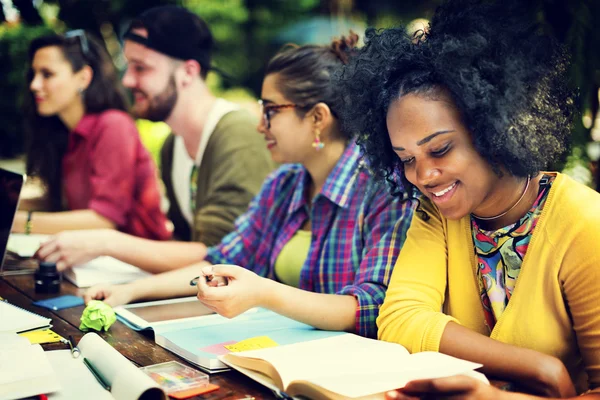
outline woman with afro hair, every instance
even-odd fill
[[[504,392],[466,376],[411,382],[399,391],[388,393],[388,398],[411,399],[426,396],[450,398],[497,398],[572,397],[578,394],[600,399],[600,382],[600,252],[596,249],[600,231],[600,195],[560,173],[543,171],[565,152],[574,103],[565,78],[567,60],[563,51],[533,23],[533,11],[515,1],[447,1],[436,10],[428,32],[411,38],[402,29],[368,30],[364,47],[338,75],[345,103],[340,115],[344,130],[361,134],[359,140],[372,168],[393,185],[398,174],[420,194],[419,204],[397,262],[377,321],[379,339],[403,344],[410,352],[437,351],[483,364],[482,373],[513,382],[522,394]]]

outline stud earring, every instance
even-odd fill
[[[82,96],[84,92],[84,89],[82,88],[78,88],[77,91],[80,96]]]
[[[315,148],[316,151],[320,151],[325,145],[320,139],[320,131],[319,129],[315,129],[314,134],[315,134],[315,138],[312,144],[312,147]]]

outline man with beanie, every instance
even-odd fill
[[[180,241],[152,241],[109,230],[98,230],[62,232],[43,244],[37,252],[37,258],[57,261],[57,266],[62,270],[103,255],[109,255],[153,273],[157,273],[185,266],[204,259],[207,246],[217,245],[225,235],[234,229],[234,220],[246,210],[251,200],[258,192],[265,178],[275,167],[263,138],[256,130],[257,119],[231,102],[215,97],[207,87],[205,79],[211,65],[212,36],[205,22],[196,15],[183,8],[175,6],[161,6],[147,10],[134,20],[124,36],[124,53],[129,65],[122,81],[124,86],[130,89],[134,97],[134,112],[139,118],[166,122],[172,130],[161,151],[161,170],[170,206],[168,215],[174,225],[174,237]]]

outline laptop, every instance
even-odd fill
[[[6,250],[9,237],[13,224],[16,212],[18,208],[21,191],[25,182],[26,176],[0,168],[0,262],[0,276],[8,273],[8,268],[4,269],[7,262]]]

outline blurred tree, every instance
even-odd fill
[[[386,27],[407,23],[416,18],[431,18],[436,7],[443,0],[404,0],[398,3],[386,0],[11,0],[19,11],[23,25],[34,26],[49,25],[60,32],[66,29],[85,29],[104,39],[117,64],[121,69],[119,38],[129,21],[144,10],[158,5],[175,4],[185,6],[205,19],[211,28],[217,43],[213,64],[225,73],[226,77],[210,77],[209,84],[222,95],[222,89],[249,88],[255,96],[260,93],[265,64],[284,42],[302,42],[302,37],[310,37],[313,32],[299,31],[291,36],[283,35],[283,31],[294,25],[302,27],[306,30],[314,29],[308,21],[320,19],[335,22],[346,20],[355,23],[378,27]],[[596,95],[600,82],[600,30],[594,28],[600,17],[600,0],[528,0],[538,7],[538,16],[548,30],[569,48],[573,60],[571,75],[581,94],[580,110],[594,116],[598,107]],[[23,88],[24,51],[29,40],[37,31],[30,31],[24,28],[5,27],[0,27],[0,73],[8,78],[1,84],[0,115],[6,121],[0,129],[0,156],[13,153],[20,148],[20,141],[13,139],[20,137],[20,131],[17,88]],[[573,139],[575,147],[582,147],[589,139],[589,130],[577,117]],[[49,16],[44,10],[50,6],[57,10]],[[0,22],[5,20],[0,6]],[[243,90],[236,89],[234,93],[249,93]]]
[[[33,38],[49,32],[49,28],[42,26],[33,26],[19,25],[21,26],[0,27],[0,74],[3,78],[1,85],[0,108],[0,150],[0,157],[12,157],[23,150],[21,99],[26,90],[25,79],[25,72],[27,68],[27,51],[29,43]]]
[[[35,7],[32,0],[12,0],[13,4],[19,11],[21,18],[22,22],[29,25],[38,25],[43,23],[42,19],[39,13]]]

